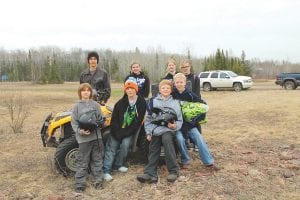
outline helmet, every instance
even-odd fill
[[[101,120],[97,120],[96,114],[96,110],[90,110],[80,116],[78,122],[79,120],[79,125],[80,129],[89,130],[89,131],[93,131],[101,124]]]
[[[155,124],[159,126],[167,126],[167,125],[169,122],[173,122],[178,120],[176,112],[175,113],[174,109],[168,107],[165,107],[161,108],[154,108],[153,107],[152,112],[156,114],[154,118],[155,119],[152,119],[151,123]]]

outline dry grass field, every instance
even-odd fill
[[[216,161],[223,169],[218,172],[211,172],[202,165],[195,152],[190,152],[193,158],[192,169],[181,170],[179,179],[173,185],[166,182],[167,171],[163,165],[159,170],[160,176],[159,182],[153,185],[141,184],[136,180],[136,175],[143,172],[143,164],[129,161],[130,168],[127,174],[114,173],[114,181],[105,184],[105,189],[98,191],[89,184],[83,196],[75,197],[73,190],[74,181],[72,177],[66,178],[57,173],[53,164],[54,148],[44,148],[40,139],[40,129],[47,113],[67,110],[71,108],[77,98],[76,92],[78,83],[66,83],[62,85],[33,85],[29,83],[0,83],[0,200],[13,199],[67,199],[171,199],[175,200],[186,199],[212,199],[216,200],[231,199],[300,199],[300,93],[299,89],[292,91],[286,91],[275,85],[273,80],[266,82],[256,82],[251,89],[237,93],[233,91],[224,91],[202,92],[202,97],[209,103],[208,123],[202,126],[204,136]],[[9,128],[7,107],[2,102],[12,94],[21,95],[29,106],[30,116],[26,119],[23,133],[15,134]],[[114,95],[109,104],[112,105],[121,95],[120,84],[113,84]]]

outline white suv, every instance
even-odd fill
[[[252,78],[248,76],[239,76],[235,73],[231,71],[218,70],[216,71],[210,71],[202,72],[199,74],[200,82],[200,87],[203,87],[204,92],[205,91],[210,91],[214,89],[221,88],[232,88],[236,91],[238,92],[242,90],[243,89],[247,89],[251,87],[253,85]]]

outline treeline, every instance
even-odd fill
[[[99,65],[109,73],[111,80],[118,81],[122,81],[130,71],[130,65],[134,60],[140,63],[143,71],[147,74],[152,82],[157,82],[166,74],[166,61],[171,57],[176,58],[178,70],[180,66],[180,62],[184,59],[188,58],[192,60],[193,69],[196,74],[202,71],[217,69],[224,69],[231,70],[239,74],[252,76],[253,78],[268,79],[274,79],[275,75],[280,72],[295,72],[300,70],[299,64],[294,64],[284,61],[280,62],[276,61],[261,61],[258,59],[247,60],[244,50],[240,57],[236,57],[221,49],[217,49],[215,53],[203,58],[192,56],[188,49],[186,55],[180,54],[173,54],[167,53],[160,49],[149,49],[145,52],[141,52],[138,48],[127,51],[116,51],[109,49],[93,49],[100,54],[100,60]],[[8,51],[0,48],[0,81],[31,81],[34,83],[61,83],[67,81],[79,81],[79,77],[82,70],[88,66],[86,58],[88,51],[80,48],[74,48],[67,51],[54,47],[49,46],[36,49],[31,49],[27,51],[22,50]]]
[[[207,57],[204,58],[204,69],[205,71],[212,70],[230,70],[240,75],[244,75],[251,76],[251,63],[245,59],[246,55],[244,51],[242,51],[241,57],[239,57],[229,56],[227,49],[224,54],[224,50],[218,49],[217,49],[216,53]]]
[[[14,51],[10,51],[0,50],[0,69],[1,81],[31,81],[35,83],[61,83],[65,81],[79,81],[79,77],[82,70],[88,66],[87,59],[88,50],[84,50],[80,48],[76,49],[75,48],[68,51],[64,51],[56,47],[44,47],[37,49],[31,49],[27,51],[18,50]],[[170,57],[174,57],[180,63],[186,56],[178,54],[169,54],[157,49],[150,49],[146,52],[142,52],[137,48],[132,51],[115,51],[108,49],[93,49],[98,52],[100,57],[99,66],[105,69],[109,73],[111,80],[118,81],[122,81],[130,71],[130,66],[132,62],[136,61],[140,63],[144,72],[148,75],[151,80],[155,81],[159,81],[162,76],[166,73],[166,62]],[[201,66],[201,59],[196,59],[192,61],[197,66]]]

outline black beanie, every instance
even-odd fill
[[[99,56],[97,52],[93,51],[88,53],[87,61],[89,62],[89,60],[91,57],[95,57],[97,60],[97,65],[99,62]]]

